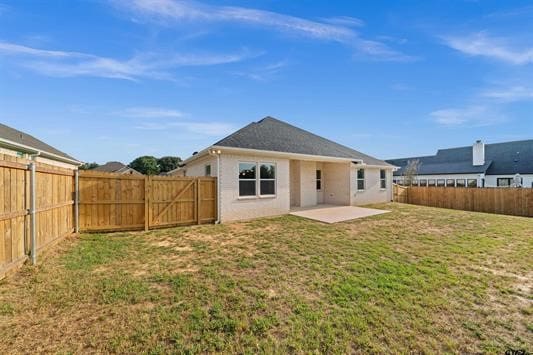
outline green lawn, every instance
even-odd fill
[[[503,352],[508,348],[533,350],[533,219],[455,211],[397,204],[379,205],[394,212],[336,225],[327,225],[291,216],[263,219],[233,224],[197,226],[146,232],[85,235],[65,242],[43,258],[39,267],[26,266],[17,274],[0,283],[0,353],[59,352],[193,353],[206,352],[270,353],[349,352]]]

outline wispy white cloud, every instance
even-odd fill
[[[215,6],[192,1],[160,0],[111,0],[117,7],[128,11],[141,18],[166,23],[203,22],[229,22],[245,24],[277,30],[278,31],[311,38],[342,43],[353,48],[362,53],[385,60],[412,60],[413,58],[397,51],[378,41],[363,38],[352,28],[363,26],[363,21],[350,17],[341,17],[331,18],[320,21],[314,21],[299,17],[282,14],[275,12],[244,7],[228,6]]]
[[[221,136],[226,135],[235,130],[234,126],[228,123],[212,121],[206,122],[191,119],[188,115],[179,110],[170,108],[162,107],[150,106],[148,107],[131,107],[115,111],[110,114],[114,116],[124,117],[134,119],[135,124],[133,126],[135,129],[149,131],[165,131],[174,130],[187,132],[205,136]]]
[[[136,118],[180,118],[184,116],[184,114],[178,110],[159,107],[133,107],[118,111],[117,110],[116,114],[123,117]]]
[[[253,80],[263,82],[269,81],[276,77],[284,68],[288,66],[288,60],[281,60],[276,62],[265,65],[248,70],[237,71],[233,72],[234,75],[247,78]]]
[[[533,100],[533,87],[517,86],[511,86],[511,87],[495,89],[488,90],[483,92],[481,96],[494,99],[504,102],[529,101]]]
[[[187,54],[181,54],[143,53],[124,60],[98,56],[78,52],[39,49],[9,42],[0,41],[0,56],[5,56],[18,58],[14,63],[45,75],[61,77],[87,76],[133,80],[144,78],[167,80],[173,80],[172,70],[178,67],[193,66],[205,66],[235,63],[257,55],[251,53],[247,50],[243,50],[239,53],[229,54],[213,54],[209,53]]]
[[[215,136],[215,137],[227,135],[236,129],[233,125],[221,122],[199,122],[187,120],[185,121],[146,122],[142,122],[135,126],[135,129],[151,131],[165,131],[175,129],[184,130],[191,133],[208,136]]]
[[[443,37],[445,44],[454,49],[468,55],[485,57],[505,62],[509,64],[518,65],[524,65],[533,63],[533,47],[514,45],[510,39],[501,37],[491,37],[485,32],[478,32],[469,35],[453,36]]]
[[[322,20],[327,23],[329,23],[335,25],[350,27],[361,27],[365,25],[364,21],[358,18],[347,16],[336,16],[338,17],[323,18]]]
[[[449,108],[437,110],[430,113],[432,119],[439,124],[450,127],[455,126],[486,126],[500,123],[506,120],[506,117],[500,113],[498,109],[492,106],[484,105],[473,105],[460,108]]]

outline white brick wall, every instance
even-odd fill
[[[351,199],[351,205],[363,205],[377,203],[388,202],[392,200],[392,170],[387,170],[386,174],[387,180],[387,189],[381,189],[380,184],[380,168],[365,168],[365,191],[358,191],[357,186],[357,169],[354,165],[350,171]]]
[[[322,175],[323,179],[324,199],[324,204],[343,205],[350,205],[350,163],[324,163]]]
[[[289,159],[277,159],[254,156],[221,154],[221,174],[220,178],[221,194],[221,222],[248,219],[267,216],[286,214],[290,211],[290,202]],[[249,198],[251,197],[239,198],[238,169],[239,162],[267,162],[276,164],[276,196],[263,198],[257,197]]]
[[[300,184],[299,188],[300,192],[300,207],[304,207],[315,206],[317,203],[316,178],[316,162],[310,161],[300,161]]]
[[[208,155],[192,162],[185,166],[186,172],[185,176],[205,176],[205,166],[211,164],[211,176],[216,176],[217,172],[217,158],[213,156]]]

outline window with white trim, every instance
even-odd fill
[[[437,187],[444,187],[445,185],[445,179],[437,179],[437,182],[436,183]]]
[[[257,168],[256,163],[241,162],[243,163],[239,163],[239,196],[243,197],[246,196],[256,196],[257,192],[256,191],[256,182],[257,178],[256,169]]]
[[[455,187],[455,179],[447,179],[446,182],[446,186],[449,187]]]
[[[358,169],[357,172],[357,189],[361,191],[364,190],[365,190],[365,170],[363,169]]]
[[[466,179],[457,179],[456,182],[456,187],[465,187],[466,185]]]
[[[204,170],[204,175],[207,176],[211,176],[211,165],[209,164],[207,165],[205,165]]]
[[[275,164],[269,163],[260,163],[260,196],[268,196],[275,195],[276,191],[275,190],[276,181],[275,179],[276,173],[276,169]]]
[[[385,189],[387,188],[386,175],[386,170],[384,169],[380,169],[380,187],[381,189]]]

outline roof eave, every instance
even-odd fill
[[[83,163],[77,160],[64,157],[57,154],[52,153],[42,150],[37,149],[23,144],[17,143],[0,137],[0,143],[2,143],[8,147],[19,149],[28,153],[39,154],[41,157],[50,158],[50,159],[75,165],[79,166],[83,164]]]

